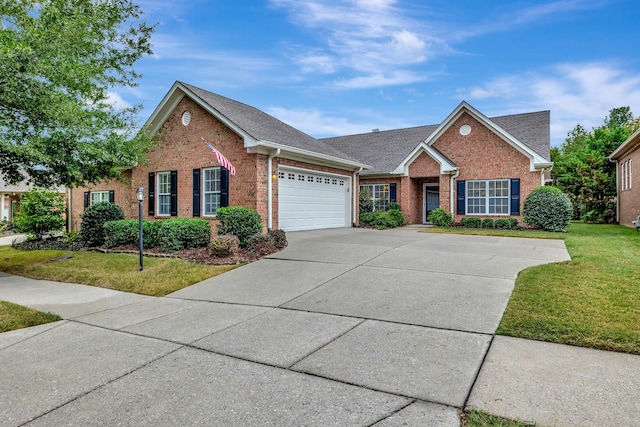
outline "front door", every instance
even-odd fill
[[[439,185],[435,184],[424,184],[423,189],[424,200],[423,207],[424,207],[423,212],[424,214],[423,219],[423,223],[427,223],[429,214],[435,209],[439,208]]]

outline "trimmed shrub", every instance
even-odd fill
[[[448,211],[441,208],[437,208],[430,212],[427,220],[437,227],[450,227],[453,223],[453,215]]]
[[[257,211],[248,207],[238,206],[231,206],[229,207],[222,207],[217,210],[217,217],[219,221],[217,228],[218,234],[233,234],[239,238],[241,247],[245,247],[249,237],[262,232],[262,219]]]
[[[238,251],[240,245],[238,237],[229,233],[224,235],[220,235],[213,238],[210,245],[210,254],[214,256],[221,257],[228,256]]]
[[[365,186],[360,189],[359,196],[359,213],[361,214],[372,213],[374,210],[374,202],[372,198],[372,193],[370,187]]]
[[[273,253],[277,251],[276,245],[274,239],[271,235],[267,234],[255,234],[248,238],[246,248],[250,251],[256,253],[260,255],[267,255]]]
[[[389,202],[388,206],[389,210],[401,210],[400,204],[396,202]]]
[[[406,220],[400,210],[396,209],[390,209],[387,213],[387,214],[395,223],[394,227],[397,226],[402,226]]]
[[[269,230],[268,234],[273,240],[276,248],[278,249],[282,249],[287,246],[287,241],[285,231],[283,230],[277,229],[279,230]]]
[[[482,228],[486,229],[490,229],[495,228],[495,224],[493,219],[491,218],[485,218],[483,219],[482,220]]]
[[[100,202],[91,205],[84,210],[80,215],[81,221],[80,234],[88,246],[93,247],[103,245],[105,237],[104,232],[104,224],[109,221],[121,220],[124,219],[124,213],[121,207],[111,202]]]
[[[126,219],[128,220],[108,221],[104,225],[105,240],[103,245],[107,248],[124,245],[131,244],[139,245],[139,219]],[[143,248],[150,248],[159,246],[158,237],[158,221],[145,221],[143,223]]]
[[[573,214],[573,207],[568,196],[556,187],[547,186],[543,186],[535,189],[528,195],[523,204],[523,216],[524,222],[534,228],[556,232],[561,232],[566,230],[570,224],[570,221]]]
[[[64,197],[59,193],[54,192],[41,189],[34,189],[24,193],[20,199],[20,209],[13,221],[18,230],[28,234],[37,238],[41,238],[45,235],[53,231],[59,231],[63,229],[65,224],[65,220],[63,216],[65,212],[65,206]]]
[[[155,221],[153,226],[157,227],[157,236],[158,246],[162,251],[169,252],[178,251],[184,249],[202,247],[209,245],[211,238],[211,226],[209,220],[194,218],[174,218],[170,219]]]
[[[516,229],[520,228],[519,223],[517,218],[510,218],[508,219],[509,223],[509,228],[512,229]]]
[[[461,220],[461,225],[467,228],[481,228],[482,222],[483,221],[479,218],[475,217],[463,217]]]
[[[507,229],[511,228],[509,220],[505,218],[499,218],[494,221],[494,227],[497,229]]]
[[[364,213],[360,214],[360,225],[374,227],[378,229],[394,228],[403,224],[405,219],[401,212],[397,210],[391,210],[389,211],[376,211],[369,213]]]

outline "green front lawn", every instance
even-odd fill
[[[533,267],[523,270],[516,279],[515,288],[497,332],[497,334],[607,350],[640,354],[640,234],[633,229],[617,225],[601,225],[573,222],[567,233],[552,233],[525,231],[506,231],[454,228],[443,231],[453,233],[558,238],[563,239],[571,256],[571,261]],[[433,228],[429,232],[439,232],[444,230]]]
[[[223,273],[237,267],[237,265],[214,266],[195,264],[178,259],[162,258],[144,258],[144,271],[139,272],[139,259],[138,255],[118,254],[106,254],[98,252],[30,251],[22,251],[14,249],[9,246],[0,247],[0,271],[31,278],[71,283],[76,283],[153,296],[163,296],[206,279]]]
[[[45,313],[29,308],[4,301],[0,301],[0,333],[27,327],[39,325],[61,320],[60,316],[50,313]]]

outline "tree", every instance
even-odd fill
[[[601,222],[610,223],[615,221],[616,175],[615,164],[608,161],[608,156],[637,129],[640,123],[638,119],[634,119],[629,107],[619,107],[611,110],[605,119],[603,125],[588,132],[581,125],[577,125],[569,134],[564,144],[558,149],[553,149],[551,155],[555,165],[552,171],[552,176],[560,189],[568,195],[574,207],[574,218],[580,218],[593,222]]]
[[[33,189],[23,194],[20,199],[20,208],[18,213],[14,219],[14,223],[21,232],[29,234],[39,238],[52,231],[58,231],[64,228],[65,222],[63,215],[65,212],[65,203],[63,195],[59,193],[40,189]]]
[[[134,87],[140,75],[133,70],[132,65],[144,55],[151,54],[150,39],[154,27],[141,20],[142,11],[129,0],[0,0],[1,19],[0,30],[0,172],[8,182],[15,184],[25,179],[37,186],[49,187],[55,185],[76,186],[118,176],[120,168],[133,165],[144,157],[151,144],[151,136],[139,130],[134,116],[141,106],[119,109],[109,103],[109,91],[117,87]]]

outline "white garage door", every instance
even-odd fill
[[[345,227],[349,225],[350,201],[349,195],[350,177],[324,174],[310,170],[280,168],[278,176],[278,214],[279,228],[288,231],[307,230],[329,228]]]

